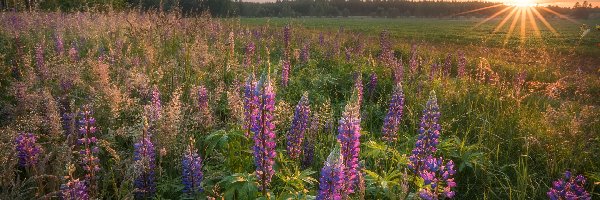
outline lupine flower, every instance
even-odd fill
[[[452,176],[456,173],[454,169],[454,164],[452,160],[448,161],[444,166],[442,158],[435,158],[430,155],[425,159],[422,167],[418,175],[424,180],[424,187],[419,191],[419,195],[422,199],[429,200],[436,200],[440,198],[440,196],[446,198],[454,198],[455,192],[451,189],[457,186]]]
[[[313,164],[314,158],[315,143],[314,141],[315,139],[309,136],[308,135],[306,141],[303,142],[302,149],[302,153],[303,153],[301,165],[303,168],[307,168]]]
[[[346,61],[350,61],[351,59],[352,53],[351,55],[352,49],[350,48],[344,47],[344,49],[345,57]]]
[[[323,32],[320,32],[319,35],[319,43],[322,47],[323,46],[325,41],[324,40],[324,36]]]
[[[289,155],[292,159],[297,159],[300,155],[305,133],[308,129],[310,113],[310,110],[308,98],[308,94],[309,93],[305,92],[299,101],[296,107],[293,120],[292,119],[292,124],[287,136],[287,151]]]
[[[402,58],[401,58],[394,63],[393,62],[394,66],[394,82],[396,83],[400,83],[403,81],[404,71],[404,67],[403,63]]]
[[[291,30],[290,25],[286,25],[283,30],[283,35],[284,49],[284,53],[285,59],[289,59],[290,53],[290,46],[291,34]]]
[[[31,167],[36,165],[38,161],[38,157],[41,151],[41,147],[36,142],[36,138],[37,138],[34,134],[30,133],[19,133],[15,140],[16,149],[19,162],[18,162],[21,167]]]
[[[233,59],[235,54],[234,55],[235,51],[235,39],[234,35],[235,36],[233,31],[232,30],[229,34],[228,40],[229,50],[229,58],[232,59]]]
[[[55,33],[54,35],[55,45],[55,49],[57,53],[57,54],[62,55],[64,51],[64,45],[62,37],[59,33]]]
[[[206,126],[210,126],[212,123],[212,116],[209,105],[209,100],[208,91],[204,86],[200,85],[197,89],[197,104],[199,113],[202,115],[202,123]]]
[[[409,66],[410,72],[412,76],[416,76],[417,71],[419,66],[419,59],[417,53],[417,47],[414,43],[411,48],[411,56],[409,62]]]
[[[373,96],[375,90],[377,85],[378,79],[377,75],[375,73],[371,73],[369,81],[367,86],[368,88],[369,95]]]
[[[289,80],[290,62],[288,59],[284,59],[282,62],[282,77],[281,79],[282,83],[281,83],[284,87],[288,85]]]
[[[71,47],[68,52],[69,56],[72,61],[78,61],[79,59],[79,53],[77,48],[74,42],[71,46]]]
[[[402,86],[399,82],[394,89],[390,102],[388,112],[384,119],[384,122],[382,130],[383,135],[383,139],[390,142],[397,140],[397,132],[399,128],[399,124],[402,118],[403,112],[404,100],[404,96]]]
[[[256,174],[259,180],[260,186],[260,190],[266,193],[267,187],[270,183],[271,179],[274,174],[273,166],[275,161],[276,154],[275,147],[276,146],[275,139],[276,136],[274,131],[275,127],[273,123],[273,115],[275,108],[275,94],[271,83],[270,78],[264,76],[257,85],[255,92],[255,95],[258,99],[258,104],[257,113],[253,117],[252,131],[254,134],[254,140],[255,144],[253,149],[254,153],[256,169]]]
[[[345,167],[343,163],[344,158],[337,146],[330,154],[327,159],[324,166],[321,170],[321,174],[319,184],[319,190],[316,199],[319,200],[342,200],[342,193],[344,192],[345,178]]]
[[[49,73],[46,65],[45,64],[44,53],[44,49],[42,45],[40,44],[36,46],[35,57],[35,63],[39,76],[42,80],[46,80],[44,79],[48,78],[48,73]]]
[[[201,186],[201,183],[203,179],[202,165],[202,161],[201,157],[197,154],[197,150],[194,147],[194,139],[190,138],[190,143],[188,148],[183,157],[182,164],[183,169],[182,173],[182,177],[184,186],[183,192],[187,194],[191,195],[202,192],[203,190]]]
[[[135,191],[134,194],[137,199],[144,199],[153,197],[156,191],[155,174],[154,170],[155,168],[155,149],[150,136],[147,131],[149,131],[146,124],[141,138],[138,142],[134,144],[134,152],[135,172],[136,176],[134,182]]]
[[[552,188],[547,192],[547,195],[550,200],[591,200],[591,196],[585,189],[586,180],[584,176],[580,175],[576,176],[577,177],[572,176],[571,171],[566,171],[564,177],[553,182]]]
[[[445,59],[443,70],[443,76],[445,77],[450,75],[450,73],[452,66],[452,54],[448,53]]]
[[[244,127],[247,131],[246,132],[246,137],[249,137],[252,126],[254,123],[255,115],[257,115],[258,111],[258,98],[255,94],[256,86],[257,83],[254,78],[254,75],[251,74],[246,81],[246,83],[244,87],[244,97],[243,101],[244,107],[244,114],[245,120]]]
[[[249,42],[246,47],[245,56],[244,66],[246,67],[250,67],[253,63],[252,62],[253,57],[255,53],[255,48],[256,48],[254,43],[253,42]]]
[[[383,30],[380,34],[380,44],[381,52],[379,58],[382,62],[387,63],[394,57],[391,47],[391,44],[389,40],[389,33],[387,30]]]
[[[90,199],[90,198],[87,191],[87,187],[84,181],[79,181],[79,179],[73,179],[75,180],[71,180],[65,184],[61,184],[60,198],[63,200],[86,200]]]
[[[99,153],[99,149],[97,145],[97,138],[94,136],[97,130],[95,126],[95,120],[93,116],[93,112],[89,106],[84,106],[82,111],[80,115],[81,117],[79,121],[78,120],[80,138],[77,140],[77,144],[81,147],[80,152],[81,160],[81,164],[85,172],[86,172],[85,177],[88,182],[92,188],[95,186],[96,174],[100,170],[98,154]]]
[[[438,122],[440,115],[439,109],[434,91],[432,91],[423,113],[420,124],[419,134],[416,142],[415,147],[412,151],[412,154],[409,158],[410,162],[408,165],[409,169],[413,170],[413,172],[417,173],[423,165],[427,157],[434,154],[437,150],[438,140],[440,133],[441,127]]]
[[[310,43],[306,42],[303,46],[302,50],[301,48],[300,58],[303,63],[307,63],[309,61],[310,57]]]
[[[439,68],[438,64],[434,62],[431,66],[430,70],[429,79],[431,81],[433,81],[435,79],[436,73],[437,73],[439,69],[437,68]]]
[[[458,60],[457,73],[459,78],[465,77],[466,75],[466,66],[467,62],[463,51],[459,51],[458,54]]]
[[[357,88],[353,93],[353,99],[347,104],[340,120],[339,119],[338,133],[337,137],[341,145],[341,153],[343,158],[345,181],[344,183],[346,192],[353,193],[357,178],[360,147],[360,135],[361,137],[360,128],[361,130],[360,124],[361,120],[359,111],[358,96]]]
[[[151,125],[152,126],[154,126],[157,121],[161,118],[162,114],[162,106],[160,97],[160,93],[158,89],[158,87],[154,86],[154,87],[151,94],[151,102],[150,106],[148,108],[148,118]]]

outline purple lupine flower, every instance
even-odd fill
[[[212,124],[212,120],[211,111],[209,105],[209,100],[208,91],[203,85],[199,85],[197,89],[197,107],[199,112],[201,116],[200,121],[204,126],[204,127],[208,127]]]
[[[324,45],[325,41],[324,40],[324,36],[323,32],[320,32],[319,35],[319,43],[322,47]]]
[[[413,44],[411,48],[411,56],[409,62],[409,66],[410,72],[412,77],[416,76],[419,65],[419,61],[417,52],[417,48],[416,44]]]
[[[321,174],[319,184],[319,190],[316,199],[319,200],[340,200],[343,198],[342,193],[344,192],[345,176],[345,167],[343,163],[343,156],[340,152],[340,150],[337,146],[330,154],[327,159],[324,166],[321,170]]]
[[[18,162],[21,167],[31,167],[36,165],[38,161],[38,157],[41,151],[41,146],[35,142],[37,138],[34,134],[30,133],[19,133],[15,140],[15,147],[19,161]]]
[[[151,100],[150,105],[148,108],[148,118],[151,125],[152,126],[154,126],[157,121],[161,118],[162,114],[162,106],[160,97],[160,93],[157,86],[154,86],[154,87],[151,94]]]
[[[291,159],[295,159],[299,158],[305,134],[308,129],[310,113],[310,109],[309,105],[308,94],[309,93],[305,92],[299,101],[296,107],[290,130],[287,136],[287,151]]]
[[[301,48],[300,58],[302,63],[307,63],[309,61],[310,57],[310,43],[306,42],[305,42],[302,49]]]
[[[351,55],[352,49],[350,48],[344,47],[344,49],[345,57],[346,61],[350,61],[351,59],[352,53]]]
[[[54,35],[55,45],[55,49],[58,55],[62,55],[64,52],[64,44],[63,39],[60,33],[56,32]]]
[[[281,83],[285,88],[288,84],[289,80],[290,62],[288,59],[284,59],[282,62],[282,77],[281,79],[282,83]]]
[[[255,117],[253,116],[257,115],[258,111],[258,98],[255,94],[256,87],[257,83],[255,79],[253,74],[251,74],[247,79],[244,88],[244,97],[243,101],[244,107],[244,114],[245,120],[244,127],[247,131],[245,133],[246,137],[249,137]]]
[[[467,61],[465,55],[463,51],[459,51],[458,54],[458,58],[457,75],[460,79],[461,78],[466,76],[466,67]]]
[[[370,96],[374,96],[373,95],[377,86],[378,79],[377,75],[373,72],[374,73],[371,73],[369,81],[367,85],[368,89],[368,92]]]
[[[182,179],[184,186],[183,192],[189,195],[192,195],[202,192],[203,190],[201,186],[201,183],[203,179],[202,165],[202,161],[201,157],[197,154],[197,150],[194,147],[194,139],[190,138],[190,143],[188,148],[183,157],[182,164],[183,169],[182,172]]]
[[[438,63],[434,62],[431,66],[429,76],[429,80],[432,81],[434,80],[437,73],[439,69],[437,68],[439,68]]]
[[[87,187],[84,181],[79,181],[79,179],[73,179],[75,180],[71,180],[65,184],[62,184],[60,188],[61,190],[59,195],[61,200],[86,200],[90,199],[90,198],[88,194]]]
[[[100,171],[99,160],[98,156],[99,150],[97,146],[97,138],[94,136],[97,130],[95,126],[95,120],[90,106],[84,106],[83,110],[80,114],[80,120],[78,121],[80,138],[77,141],[77,143],[80,147],[81,165],[86,173],[85,178],[91,188],[93,189],[95,185],[96,173]]]
[[[452,69],[452,54],[448,53],[445,59],[443,70],[443,76],[446,77],[450,75],[451,67]]]
[[[310,138],[311,139],[307,138],[305,142],[304,140],[302,147],[302,151],[303,155],[301,165],[303,168],[307,168],[313,164],[314,158],[315,144],[314,139]]]
[[[393,53],[391,49],[391,44],[389,40],[389,34],[387,30],[383,30],[380,34],[380,44],[381,52],[379,56],[379,58],[382,62],[387,63],[394,57]]]
[[[424,160],[422,168],[419,172],[419,176],[424,179],[424,187],[419,191],[419,195],[422,199],[429,200],[436,200],[440,198],[440,196],[444,198],[454,198],[455,192],[451,189],[457,186],[453,177],[456,172],[454,169],[454,164],[452,160],[448,161],[445,166],[443,163],[443,157],[435,158],[430,155]]]
[[[404,96],[402,86],[399,82],[394,89],[390,102],[388,112],[384,119],[384,122],[382,130],[383,135],[383,139],[389,142],[397,141],[397,132],[399,128],[399,124],[402,119],[404,103]]]
[[[413,172],[417,173],[423,165],[427,157],[434,154],[437,150],[438,140],[440,133],[441,127],[438,122],[440,115],[439,109],[434,91],[431,91],[429,99],[423,112],[423,115],[421,119],[419,133],[415,146],[409,159],[410,161],[408,165],[409,169],[413,170]]]
[[[275,95],[270,78],[263,76],[257,86],[255,91],[255,95],[258,99],[258,106],[256,115],[253,116],[254,118],[252,126],[252,131],[254,134],[254,140],[255,144],[253,149],[254,153],[256,169],[256,174],[259,180],[260,185],[260,189],[265,195],[268,186],[274,173],[273,166],[275,161],[276,153],[275,148],[276,144],[275,138],[276,136],[274,131],[275,127],[273,120],[273,116],[275,105]]]
[[[35,53],[35,63],[40,79],[44,80],[49,77],[49,72],[46,65],[45,64],[44,53],[44,49],[41,43],[36,46]]]
[[[394,63],[393,62],[394,68],[393,67],[394,78],[394,82],[396,83],[400,83],[403,81],[404,71],[404,67],[403,63],[402,58],[401,58]]]
[[[284,55],[285,59],[289,59],[290,53],[290,49],[291,33],[291,29],[290,25],[286,25],[283,30],[283,35],[284,51]]]
[[[143,199],[152,198],[156,191],[155,174],[154,170],[156,166],[155,161],[155,148],[151,140],[151,135],[147,133],[149,132],[146,124],[141,138],[138,142],[134,144],[134,152],[135,172],[136,176],[134,182],[134,188],[135,186],[134,194],[136,199]]]
[[[360,107],[358,103],[358,88],[353,93],[353,99],[347,104],[340,120],[339,119],[338,133],[337,137],[341,145],[341,153],[343,158],[345,182],[344,180],[345,190],[349,194],[354,192],[354,187],[356,183],[359,164],[360,140],[361,133],[360,132],[361,129],[360,124],[361,120],[359,110]]]
[[[75,43],[72,43],[71,47],[68,52],[69,56],[72,62],[73,61],[78,61],[79,59],[79,53],[77,47]]]
[[[247,67],[248,67],[252,66],[253,62],[252,60],[255,53],[255,48],[256,50],[255,44],[253,42],[249,42],[246,47],[245,54],[244,66]]]
[[[585,190],[586,178],[581,175],[575,176],[577,177],[572,176],[571,171],[566,171],[563,178],[557,180],[553,182],[552,188],[547,192],[547,195],[550,200],[561,200],[565,199],[572,200],[591,200],[590,194]]]

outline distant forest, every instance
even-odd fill
[[[280,0],[270,3],[263,3],[245,2],[241,0],[0,0],[0,10],[15,10],[19,11],[37,9],[54,11],[59,10],[66,12],[89,10],[103,11],[111,9],[115,10],[130,9],[155,10],[177,10],[187,15],[196,15],[208,10],[213,16],[224,17],[233,17],[237,16],[252,17],[300,17],[304,16],[323,17],[342,17],[359,16],[382,17],[430,17],[443,18],[464,16],[469,17],[479,17],[488,16],[503,9],[506,6],[495,2],[477,1],[416,1],[394,0]],[[578,18],[588,18],[591,14],[600,13],[600,8],[594,7],[586,1],[578,2],[571,7],[548,7],[554,11]],[[486,7],[493,8],[472,12],[467,12]],[[549,14],[542,9],[539,9],[542,14]]]

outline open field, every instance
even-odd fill
[[[581,38],[580,24],[558,19],[548,19],[559,35],[554,34],[538,21],[541,37],[537,37],[531,26],[526,26],[524,40],[520,38],[520,21],[507,41],[509,22],[495,33],[491,33],[501,20],[494,19],[474,29],[482,19],[449,20],[445,19],[303,18],[182,18],[176,13],[138,12],[76,13],[22,13],[2,12],[0,18],[0,69],[0,199],[32,199],[86,197],[104,199],[328,199],[419,199],[452,197],[458,199],[549,199],[558,188],[553,181],[563,178],[566,171],[585,176],[586,182],[571,178],[581,199],[600,198],[600,31],[593,30]],[[594,25],[600,22],[589,20],[578,22]]]

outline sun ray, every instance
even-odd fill
[[[515,9],[519,12],[515,14],[508,31],[505,37],[505,39],[503,43],[506,44],[510,38],[518,21],[519,21],[520,15],[520,14],[522,11],[522,9]]]
[[[492,33],[495,33],[499,31],[510,18],[512,18],[512,17],[517,10],[516,8],[517,7],[513,8],[511,12],[506,16],[505,17],[496,27]]]
[[[526,34],[526,10],[530,9],[528,8],[530,7],[524,7],[520,9],[520,19],[521,17],[520,26],[520,42],[522,46],[525,42]]]
[[[546,7],[543,7],[541,8],[548,12],[557,16],[560,18],[561,18],[576,24],[580,24],[580,23],[573,19],[569,18],[569,17],[552,10]]]
[[[497,7],[504,6],[503,4],[496,4],[498,5],[494,5],[485,7],[472,10],[467,11],[452,15],[452,16],[456,16],[466,14],[475,12],[489,9]]]
[[[493,19],[499,15],[509,10],[512,7],[507,7],[503,9],[502,10],[497,12],[491,16],[480,22],[476,24],[473,28],[473,29],[476,28],[492,19]]]
[[[527,16],[534,31],[535,36],[541,38],[541,33],[538,26],[536,21],[535,18],[534,19],[531,9],[532,11],[532,8],[528,8],[526,11]]]
[[[548,22],[539,12],[536,8],[532,8],[532,10],[535,15],[549,30],[557,36],[560,34],[548,23]]]

